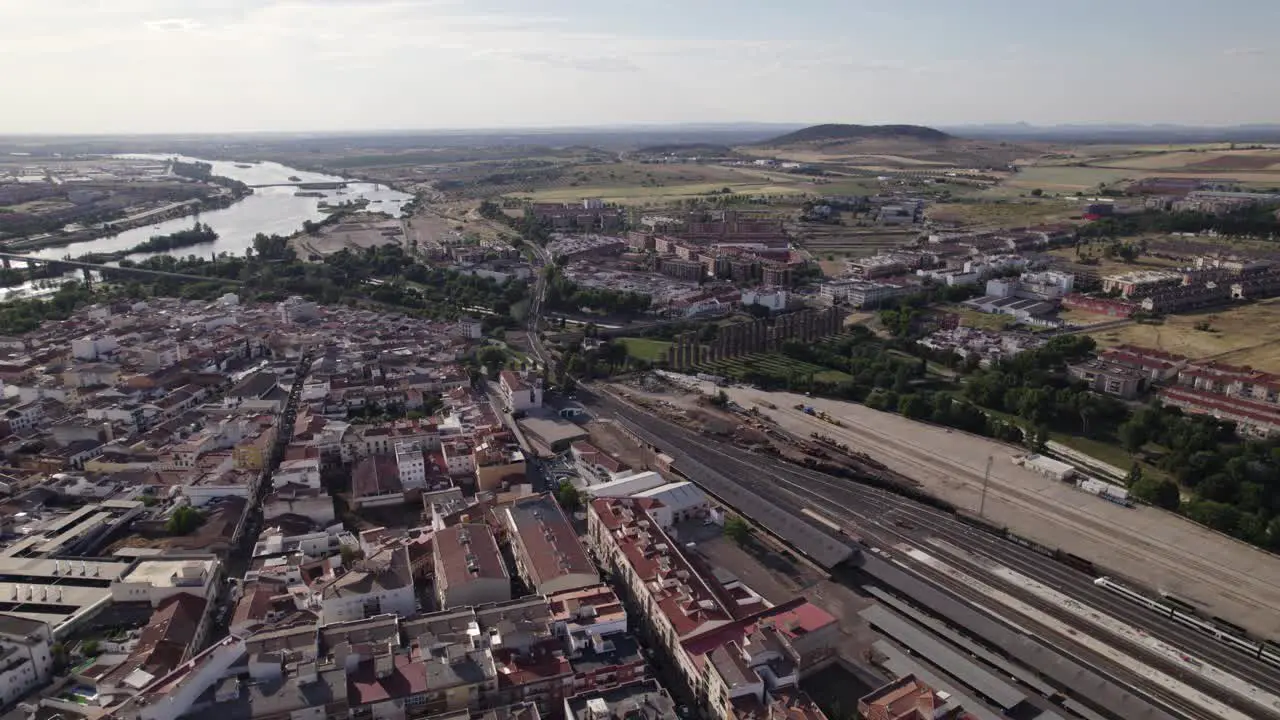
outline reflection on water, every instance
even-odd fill
[[[258,233],[290,235],[300,230],[306,220],[319,221],[327,215],[318,209],[321,202],[332,204],[362,198],[370,199],[369,209],[399,217],[402,207],[412,196],[373,183],[353,183],[343,190],[318,191],[325,197],[298,197],[296,187],[275,187],[259,188],[251,195],[229,207],[201,214],[199,220],[213,228],[220,238],[214,243],[177,249],[171,254],[208,256],[223,252],[241,256]],[[201,160],[184,156],[162,155],[123,155],[119,157],[159,160],[175,157],[188,162],[207,162],[213,166],[212,174],[224,176],[252,185],[296,182],[289,178],[295,177],[302,182],[338,182],[343,178],[290,168],[278,163],[264,162],[240,168],[233,162]],[[54,259],[79,256],[96,252],[111,252],[129,249],[155,235],[165,235],[191,227],[196,218],[190,216],[165,221],[129,230],[116,235],[56,248],[48,248],[28,253],[40,257]],[[152,254],[138,254],[138,259]]]

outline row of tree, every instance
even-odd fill
[[[1216,214],[1194,211],[1167,212],[1154,210],[1101,218],[1080,228],[1078,234],[1081,239],[1122,237],[1150,233],[1194,233],[1213,231],[1223,235],[1240,236],[1273,237],[1280,233],[1280,222],[1275,204],[1258,204],[1252,206]]]

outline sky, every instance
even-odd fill
[[[713,122],[902,123],[944,126],[983,123],[1169,123],[1205,126],[1280,121],[1280,33],[1280,3],[1275,0],[1072,0],[872,0],[0,0],[0,133],[122,133],[464,129]]]

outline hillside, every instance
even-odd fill
[[[914,125],[866,125],[844,124],[823,124],[805,128],[761,142],[759,145],[775,147],[799,144],[820,144],[854,142],[865,140],[915,141],[933,143],[946,142],[954,137],[936,129]]]

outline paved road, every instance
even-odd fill
[[[966,550],[995,560],[1081,602],[1141,628],[1160,639],[1263,688],[1280,687],[1280,669],[1268,666],[1210,637],[1193,633],[1184,627],[1111,594],[1093,584],[1092,577],[1018,545],[975,529],[946,513],[884,491],[807,470],[773,458],[751,454],[683,430],[621,403],[606,401],[602,403],[621,418],[661,438],[668,445],[729,476],[755,492],[765,495],[795,513],[806,507],[844,521],[870,541],[888,547],[903,541],[928,549],[927,538],[939,537]],[[1066,622],[1077,624],[1081,621],[1059,608],[1042,607]],[[1165,671],[1185,675],[1181,668],[1164,666]],[[1220,692],[1212,685],[1203,688],[1211,694]]]

